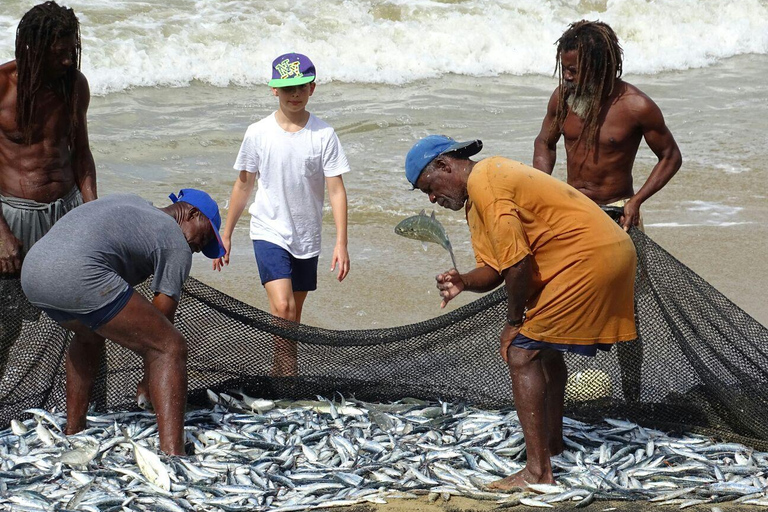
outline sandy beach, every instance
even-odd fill
[[[345,178],[349,196],[349,247],[352,269],[347,279],[340,285],[329,270],[334,234],[330,208],[326,209],[318,291],[311,294],[305,306],[304,323],[331,329],[348,330],[404,325],[441,315],[433,277],[450,266],[449,254],[433,244],[424,251],[419,242],[395,236],[393,228],[403,217],[434,209],[453,243],[459,267],[466,269],[475,265],[464,215],[430,205],[424,195],[411,191],[402,171],[404,154],[416,138],[431,133],[446,133],[458,139],[481,138],[486,146],[479,157],[499,154],[529,163],[544,106],[556,82],[549,76],[474,78],[450,75],[437,82],[421,82],[395,87],[378,85],[320,84],[311,104],[315,112],[336,127],[353,169]],[[645,203],[642,208],[647,234],[762,324],[768,323],[768,306],[764,298],[768,280],[768,259],[763,258],[768,231],[761,219],[768,213],[765,132],[762,126],[768,111],[768,90],[762,81],[762,70],[768,61],[767,56],[739,56],[705,69],[626,77],[657,100],[683,153],[684,166],[666,187]],[[92,100],[91,137],[98,168],[101,193],[136,190],[156,204],[164,204],[169,193],[185,186],[197,186],[211,191],[225,211],[235,172],[231,167],[246,125],[272,111],[274,104],[267,88],[216,88],[200,83],[184,89],[137,89]],[[217,274],[203,258],[196,258],[191,275],[245,302],[265,310],[267,300],[258,279],[244,215],[235,231],[231,266]],[[635,183],[638,188],[649,174],[656,157],[642,145],[635,165]],[[456,308],[476,298],[469,294],[459,296],[448,308]],[[562,150],[554,175],[565,179]],[[391,289],[397,288],[397,301],[391,300]]]
[[[452,497],[447,503],[440,500],[430,503],[426,497],[421,497],[417,499],[391,500],[387,504],[358,506],[334,509],[338,512],[411,512],[415,511],[424,512],[484,512],[494,510],[537,510],[537,508],[523,505],[506,508],[501,508],[493,502],[474,500],[461,497]],[[575,503],[556,504],[549,510],[555,511],[563,511],[582,510],[588,512],[605,512],[615,510],[623,512],[642,512],[648,510],[651,505],[653,510],[660,512],[675,512],[680,510],[679,505],[666,505],[650,504],[646,502],[623,502],[597,500],[588,505],[575,510]],[[746,505],[722,504],[692,506],[689,510],[711,510],[715,505],[724,512],[739,512],[749,510],[754,510],[754,506]]]

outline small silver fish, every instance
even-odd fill
[[[61,454],[58,459],[59,462],[72,466],[78,466],[76,467],[86,466],[99,454],[100,444],[97,439],[87,439],[80,442],[73,448]],[[76,507],[68,507],[73,509]]]
[[[75,510],[83,499],[92,486],[91,481],[81,487],[66,504],[66,508],[71,510]]]
[[[592,425],[563,418],[567,450],[551,459],[558,485],[533,485],[527,491],[508,496],[484,490],[489,482],[521,470],[526,451],[518,414],[514,411],[486,411],[467,406],[405,398],[391,404],[373,404],[354,399],[305,401],[279,400],[255,407],[240,393],[211,393],[212,408],[186,411],[185,438],[195,444],[196,454],[188,458],[155,455],[158,433],[154,414],[123,411],[87,417],[95,426],[76,436],[62,437],[51,424],[64,425],[63,413],[49,413],[49,420],[38,409],[39,430],[30,419],[24,428],[37,434],[12,435],[13,429],[0,431],[0,509],[40,511],[62,506],[89,512],[135,506],[165,512],[247,510],[304,511],[365,502],[382,503],[392,498],[411,499],[429,493],[428,501],[449,500],[454,496],[495,501],[499,509],[524,504],[532,507],[567,506],[587,510],[596,499],[640,500],[653,504],[697,509],[725,501],[748,506],[766,506],[768,454],[736,443],[719,443],[700,435],[673,436],[618,419]],[[91,476],[77,469],[89,466],[96,471]]]
[[[55,445],[55,440],[51,432],[40,422],[38,422],[35,430],[37,434],[39,439],[47,446],[51,446]]]
[[[134,456],[138,467],[151,483],[166,491],[170,490],[170,477],[167,469],[156,454],[147,448],[143,447],[133,440],[125,428],[122,429],[123,435],[133,448],[134,452]]]
[[[27,427],[22,423],[15,419],[11,419],[11,429],[14,434],[18,436],[21,436],[27,433],[28,431]]]
[[[526,498],[520,498],[520,503],[527,506],[531,507],[546,508],[552,508],[554,506],[536,499]]]
[[[404,237],[417,240],[424,242],[432,242],[441,246],[447,250],[451,257],[453,268],[457,268],[455,259],[450,242],[444,228],[440,222],[436,220],[434,211],[432,211],[431,216],[427,216],[424,209],[417,215],[409,217],[401,221],[395,228],[395,233]]]

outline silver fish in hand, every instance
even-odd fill
[[[432,242],[441,246],[447,250],[451,257],[453,268],[457,268],[455,259],[450,242],[444,228],[440,222],[436,219],[434,209],[430,216],[426,215],[425,210],[421,210],[420,214],[406,218],[399,223],[395,228],[395,233],[404,237],[417,240],[424,242]]]

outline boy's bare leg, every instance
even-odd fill
[[[549,446],[552,435],[548,430],[551,426],[548,420],[548,407],[547,380],[545,374],[543,359],[548,357],[547,350],[528,350],[512,346],[508,349],[508,364],[512,380],[515,404],[524,435],[527,455],[526,467],[517,473],[492,483],[488,487],[492,489],[507,490],[518,488],[526,488],[528,484],[554,483],[550,460]]]
[[[187,345],[182,335],[160,311],[138,293],[134,293],[128,303],[113,319],[97,330],[97,333],[137,353],[142,356],[147,372],[149,393],[157,416],[161,450],[171,455],[184,455],[184,438],[183,429],[187,390]]]
[[[66,399],[67,423],[65,431],[67,435],[72,435],[85,429],[87,412],[95,379],[104,345],[104,338],[95,333],[79,321],[72,321],[63,324],[64,327],[74,332],[74,336],[70,343],[66,358]]]
[[[305,301],[307,297],[308,293],[307,291],[295,291],[294,294],[294,299],[296,306],[296,322],[299,323],[301,322],[303,307]]]
[[[266,283],[265,287],[269,301],[271,314],[277,317],[294,322],[300,322],[301,312],[308,292],[294,292],[292,288],[292,281],[288,279],[277,279]],[[275,337],[275,346],[272,376],[282,377],[298,375],[297,352],[297,346],[296,342],[279,337]]]

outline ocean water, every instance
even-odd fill
[[[404,154],[424,134],[443,133],[458,139],[481,138],[486,145],[480,156],[503,155],[529,164],[547,101],[554,88],[554,43],[570,22],[584,18],[605,20],[616,30],[625,50],[625,79],[639,87],[658,103],[683,153],[684,165],[670,183],[642,207],[648,234],[763,324],[768,324],[768,229],[764,220],[768,214],[768,84],[768,0],[744,0],[737,3],[714,0],[526,0],[308,1],[232,2],[208,0],[127,1],[85,0],[70,3],[82,21],[83,67],[93,94],[88,120],[100,194],[131,191],[164,206],[168,194],[188,185],[208,190],[217,199],[225,216],[229,193],[237,173],[231,168],[246,127],[276,109],[276,100],[267,86],[272,58],[288,50],[309,54],[319,69],[318,86],[308,108],[336,128],[354,171],[344,176],[349,196],[349,248],[353,270],[343,283],[336,282],[329,268],[335,234],[329,208],[326,213],[318,290],[309,295],[303,322],[333,329],[364,329],[415,323],[441,314],[433,275],[450,267],[449,255],[434,243],[424,251],[418,242],[396,236],[392,228],[404,217],[434,208],[423,194],[412,191],[403,174]],[[259,308],[268,309],[248,238],[246,214],[236,229],[231,266],[216,274],[202,255],[195,258],[192,276]],[[475,264],[463,215],[434,206],[454,245],[460,271]],[[0,0],[0,61],[11,60],[17,21],[35,2]],[[643,143],[635,165],[635,188],[643,184],[657,159]],[[560,144],[555,176],[564,179],[564,150]],[[478,297],[466,292],[449,304],[451,310]]]
[[[269,78],[271,58],[290,50],[309,54],[318,64],[319,82],[330,81],[399,85],[423,79],[436,79],[450,73],[479,77],[537,74],[550,75],[554,68],[554,43],[568,24],[579,19],[600,19],[613,26],[622,42],[626,57],[625,72],[643,74],[707,67],[725,58],[746,53],[765,54],[768,50],[768,5],[765,0],[538,0],[306,0],[233,1],[209,0],[77,0],[69,3],[81,20],[84,47],[83,64],[95,94],[117,92],[136,86],[185,86],[196,80],[219,87],[261,85]],[[11,56],[17,20],[37,1],[0,0],[0,52]]]

